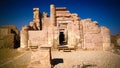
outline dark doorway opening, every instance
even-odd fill
[[[65,37],[64,32],[60,32],[59,37],[59,43],[60,45],[64,45]]]

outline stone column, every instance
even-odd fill
[[[28,31],[29,27],[27,26],[22,27],[22,30],[20,32],[20,36],[21,34],[20,39],[20,48],[27,48],[28,46]]]
[[[55,21],[55,7],[52,3],[52,5],[50,5],[50,24],[48,28],[49,29],[48,32],[48,44],[53,46],[54,33],[54,29]]]
[[[35,23],[38,30],[40,30],[40,25],[41,27],[40,23],[41,23],[40,19],[40,15],[39,8],[33,8],[34,13],[33,11],[34,16],[33,14],[33,20]]]
[[[50,5],[50,21],[51,25],[56,25],[56,19],[55,18],[56,14],[55,9],[55,5],[51,4],[53,5]]]

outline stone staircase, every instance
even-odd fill
[[[71,50],[76,50],[76,48],[67,46],[62,45],[64,46],[58,46],[58,51],[63,50],[63,52],[71,52]]]

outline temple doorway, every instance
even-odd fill
[[[60,32],[59,37],[59,44],[62,45],[64,44],[65,38],[64,32]]]
[[[59,35],[59,45],[66,45],[67,43],[64,32],[60,32]]]

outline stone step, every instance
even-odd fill
[[[32,49],[37,49],[39,47],[37,46],[29,46],[31,50]]]
[[[63,52],[71,52],[71,50],[70,50],[66,49],[68,50],[63,50]]]

